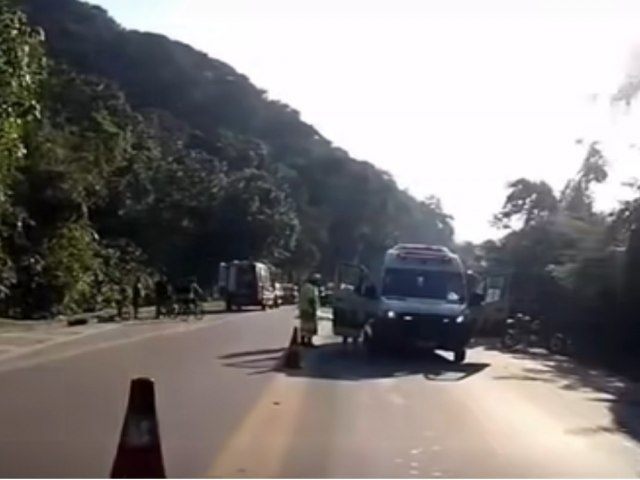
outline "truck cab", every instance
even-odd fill
[[[459,257],[444,247],[418,244],[399,244],[386,252],[380,274],[374,279],[362,265],[344,264],[338,270],[333,308],[335,334],[344,337],[362,337],[368,350],[372,353],[388,350],[396,350],[415,345],[451,351],[455,362],[463,362],[466,357],[466,348],[471,338],[473,329],[470,308],[483,302],[482,295],[471,291],[467,281],[467,274]]]

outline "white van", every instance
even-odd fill
[[[272,270],[269,266],[261,262],[243,261],[234,261],[227,264],[221,264],[219,270],[218,288],[224,300],[228,311],[241,309],[246,306],[257,306],[263,309],[278,307],[278,302]]]
[[[411,344],[452,351],[456,362],[463,362],[466,357],[466,348],[471,338],[472,330],[468,307],[482,303],[482,296],[468,291],[465,269],[459,257],[444,247],[418,244],[401,244],[387,250],[379,278],[371,278],[364,267],[355,265],[343,265],[339,271],[336,284],[340,286],[334,297],[334,334],[345,337],[363,336],[365,344],[371,352],[404,347]]]

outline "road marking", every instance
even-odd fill
[[[281,377],[272,381],[251,410],[231,436],[209,470],[207,477],[253,477],[270,478],[279,477],[287,455],[294,439],[295,429],[301,417],[307,383],[304,379]]]

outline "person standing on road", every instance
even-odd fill
[[[300,292],[298,305],[300,322],[300,332],[302,345],[313,347],[313,338],[317,333],[317,316],[319,305],[319,295],[318,288],[320,284],[320,276],[314,273],[302,287]]]

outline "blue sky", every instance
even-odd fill
[[[158,32],[183,41],[235,67],[260,87],[299,110],[305,119],[357,158],[368,160],[393,174],[400,185],[419,197],[435,193],[442,199],[445,209],[454,215],[458,239],[479,240],[496,235],[487,222],[501,206],[507,181],[522,176],[547,180],[558,189],[577,170],[586,147],[575,143],[576,138],[601,141],[611,161],[612,179],[598,190],[598,206],[608,209],[627,194],[619,184],[637,171],[638,155],[628,144],[640,141],[639,115],[610,105],[607,98],[625,76],[631,53],[640,42],[640,2],[616,0],[387,0],[100,0],[91,2],[102,5],[125,27]]]

